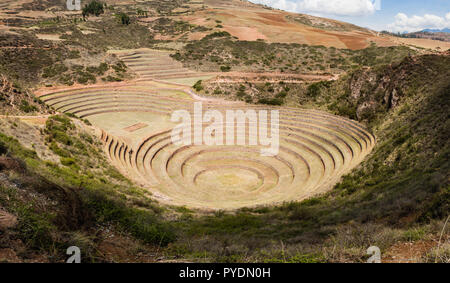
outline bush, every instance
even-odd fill
[[[322,89],[327,88],[328,88],[331,86],[331,82],[327,81],[320,81],[322,82],[314,83],[308,86],[307,92],[307,96],[312,97],[316,97],[321,94]]]
[[[45,78],[51,78],[61,74],[67,71],[68,71],[68,67],[63,64],[56,64],[56,65],[44,68],[43,71],[42,77]]]
[[[202,85],[202,80],[200,80],[196,82],[193,87],[196,91],[202,91],[204,89]]]
[[[106,63],[101,63],[98,67],[94,67],[92,66],[86,68],[86,71],[90,73],[93,73],[98,75],[102,75],[109,69],[109,65]]]
[[[118,16],[120,20],[123,25],[129,25],[131,22],[130,18],[127,14],[122,12],[122,14],[121,12]]]
[[[112,76],[108,75],[107,77],[102,79],[103,81],[114,82],[118,82],[123,81],[121,80],[123,79]]]
[[[222,32],[215,32],[205,37],[204,39],[209,39],[216,38],[227,37],[231,36],[231,34],[225,31],[220,31]]]
[[[268,105],[277,106],[283,105],[284,102],[283,99],[279,98],[270,99],[262,98],[263,99],[259,99],[258,102],[260,104],[264,104]]]
[[[104,4],[101,2],[97,1],[93,0],[95,1],[92,1],[83,8],[82,11],[83,18],[87,17],[85,16],[93,15],[98,16],[104,13]]]
[[[222,72],[229,72],[231,69],[231,67],[229,66],[221,66],[220,68]]]
[[[33,112],[38,110],[37,107],[34,106],[29,104],[29,102],[25,100],[22,100],[20,106],[20,110],[26,113],[28,113]]]
[[[50,144],[49,149],[56,154],[61,157],[67,158],[71,156],[69,152],[67,150],[63,149],[61,149],[54,141]]]
[[[96,81],[96,77],[92,74],[88,72],[79,71],[78,74],[77,81],[82,84],[87,84],[88,82],[95,83]]]

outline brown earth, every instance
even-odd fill
[[[391,247],[382,261],[384,263],[418,263],[422,262],[428,252],[430,252],[432,248],[436,247],[438,245],[437,241],[433,240],[422,240],[424,241],[412,242],[404,242],[398,243]]]
[[[5,211],[0,208],[0,230],[4,230],[15,226],[17,223],[17,217]],[[2,166],[1,163],[1,159],[0,162],[0,166]]]
[[[223,28],[219,28],[242,40],[252,40],[263,39],[268,42],[295,43],[313,45],[323,45],[328,47],[347,48],[355,50],[366,48],[373,42],[380,46],[394,46],[404,44],[409,44],[424,48],[436,49],[438,47],[444,50],[450,48],[450,44],[433,40],[417,40],[406,42],[393,36],[383,35],[377,32],[357,27],[353,25],[333,20],[309,16],[307,16],[312,22],[321,24],[330,28],[319,28],[313,25],[309,25],[292,20],[298,14],[277,10],[267,9],[262,6],[253,4],[245,1],[232,0],[228,1],[208,0],[204,1],[206,9],[194,12],[188,16],[182,16],[176,17],[180,20],[188,21],[189,23],[203,25],[212,28],[216,26],[216,21],[220,21]]]

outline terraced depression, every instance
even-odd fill
[[[207,209],[231,209],[305,199],[327,191],[346,173],[359,164],[372,150],[376,142],[375,138],[361,125],[354,121],[316,110],[295,108],[263,106],[198,97],[191,88],[179,82],[174,84],[173,79],[198,78],[206,75],[186,70],[169,59],[168,55],[151,51],[134,50],[125,52],[115,52],[140,76],[136,81],[74,88],[41,91],[41,99],[59,111],[76,115],[91,122],[97,128],[111,162],[125,175],[152,192],[153,196],[164,203]],[[171,141],[171,131],[177,124],[171,122],[171,115],[176,110],[187,110],[193,113],[194,102],[203,102],[203,111],[216,110],[224,114],[226,110],[279,110],[280,149],[277,156],[261,156],[261,146],[237,146],[177,145]],[[249,122],[245,120],[233,124],[235,129],[243,122],[247,129]]]
[[[122,51],[114,50],[109,53],[115,54],[133,71],[139,76],[139,80],[165,80],[163,81],[189,85],[193,85],[196,81],[201,80],[208,79],[214,76],[213,74],[196,72],[183,67],[181,63],[174,60],[169,56],[170,52],[166,51],[146,49],[138,49],[140,50],[128,51]]]

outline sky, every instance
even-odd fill
[[[393,32],[411,32],[420,31],[426,29],[441,29],[450,28],[450,0],[249,0],[250,2],[262,4],[283,10],[330,18],[351,23],[378,31],[386,30]]]

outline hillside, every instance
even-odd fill
[[[339,21],[302,14],[298,14],[272,9],[246,1],[236,0],[205,0],[153,1],[137,2],[125,0],[110,0],[105,2],[121,10],[130,10],[132,14],[137,16],[140,23],[149,27],[157,40],[179,40],[183,41],[198,40],[204,37],[211,31],[224,31],[241,40],[255,41],[262,40],[272,43],[292,43],[314,45],[322,45],[327,47],[346,48],[353,50],[364,49],[374,43],[381,47],[404,45],[416,46],[421,48],[434,49],[438,47],[443,50],[450,49],[450,44],[429,40],[405,42],[399,41],[393,36],[382,34]],[[73,19],[77,17],[77,12],[67,11],[63,1],[23,0],[19,1],[6,1],[0,5],[0,15],[3,22],[0,29],[10,31],[34,24],[42,19],[53,20],[56,16],[60,21],[66,18]],[[53,40],[57,40],[62,35],[51,32]],[[44,31],[41,37],[45,38],[48,34]]]
[[[67,247],[75,245],[83,250],[83,262],[366,262],[368,246],[380,246],[383,262],[450,262],[450,202],[449,133],[450,55],[448,42],[385,35],[342,22],[272,9],[244,1],[207,0],[147,1],[112,0],[96,6],[95,11],[67,11],[64,1],[50,0],[2,1],[0,10],[0,262],[65,262]],[[222,114],[229,110],[279,110],[280,150],[275,156],[261,156],[262,146],[232,145],[177,145],[169,134],[176,125],[170,118],[175,110],[193,110],[200,101],[206,109]],[[248,125],[246,120],[233,124],[233,129]]]

